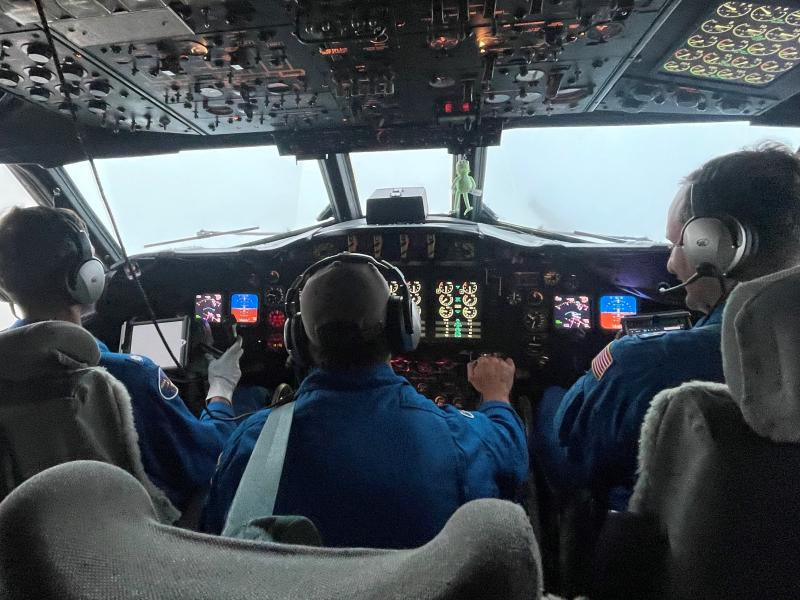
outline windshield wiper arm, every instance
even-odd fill
[[[527,227],[501,221],[497,221],[491,225],[515,232],[531,234],[546,239],[557,241],[576,243],[593,243],[574,235],[541,229]]]
[[[646,237],[619,236],[615,236],[600,234],[578,231],[573,231],[575,235],[591,237],[605,241],[617,243],[638,242],[653,241]]]
[[[270,232],[260,231],[257,225],[252,227],[242,228],[238,229],[221,231],[210,231],[201,229],[194,236],[146,244],[142,247],[147,248],[182,242],[198,240],[228,235],[245,235],[270,236],[277,235],[277,232]]]

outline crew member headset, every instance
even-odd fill
[[[757,250],[757,236],[748,225],[713,207],[717,204],[711,196],[710,185],[716,174],[716,168],[710,174],[691,184],[689,191],[690,218],[684,225],[678,242],[682,247],[688,262],[695,270],[694,274],[682,284],[669,288],[661,287],[659,293],[666,293],[684,288],[702,277],[717,277],[720,281],[735,274]]]
[[[68,295],[78,304],[93,304],[99,300],[104,290],[105,284],[105,265],[93,255],[91,244],[88,234],[70,219],[63,219],[69,230],[70,238],[74,243],[78,251],[78,256],[75,263],[68,270],[65,283]]]
[[[421,323],[419,311],[415,304],[402,272],[392,264],[363,254],[344,252],[323,259],[310,266],[293,282],[286,295],[286,310],[287,318],[284,328],[284,340],[291,362],[298,367],[305,368],[311,366],[312,360],[309,348],[309,342],[300,311],[299,296],[307,281],[315,274],[327,266],[337,262],[356,264],[373,265],[388,280],[397,281],[399,295],[390,295],[387,302],[384,329],[392,354],[414,351],[418,345],[421,335]]]

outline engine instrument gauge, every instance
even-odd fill
[[[800,64],[800,49],[797,42],[800,37],[800,12],[784,6],[762,5],[746,2],[732,1],[723,3],[686,37],[685,42],[663,61],[661,71],[669,73],[679,73],[696,78],[730,82],[735,81],[752,86],[765,86]],[[701,57],[696,55],[697,51],[704,51]]]
[[[276,286],[265,289],[265,304],[270,305],[278,305],[284,302],[284,291],[282,287]]]
[[[541,332],[546,330],[548,326],[547,319],[547,315],[542,311],[531,310],[525,313],[523,320],[523,324],[526,330],[530,332]]]
[[[437,299],[437,308],[435,324],[435,338],[470,339],[477,340],[481,338],[481,330],[480,313],[481,309],[480,292],[480,287],[477,281],[469,280],[439,280],[436,285]]]

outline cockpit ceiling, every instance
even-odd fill
[[[497,144],[503,128],[568,124],[759,118],[769,123],[769,112],[800,89],[800,2],[780,0],[778,4],[658,0],[429,0],[398,2],[394,0],[173,0],[41,0],[55,39],[56,52],[66,84],[62,85],[33,0],[0,0],[0,133],[5,140],[34,139],[69,123],[71,107],[104,156],[233,144],[277,143],[283,153],[309,156],[355,150],[436,146],[460,147]],[[14,145],[0,143],[0,159],[14,160]],[[32,144],[22,144],[17,154],[36,156]],[[53,147],[39,150],[53,160]]]

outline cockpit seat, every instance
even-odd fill
[[[34,475],[52,466],[72,460],[91,459],[116,465],[133,474],[146,486],[163,521],[172,522],[180,515],[162,492],[149,481],[142,466],[129,396],[124,386],[98,365],[100,354],[95,338],[80,326],[60,321],[47,321],[15,328],[0,333],[0,499],[4,498],[17,486]]]
[[[673,599],[796,598],[800,595],[800,423],[800,266],[740,285],[730,294],[723,320],[722,348],[726,385],[693,382],[659,393],[652,402],[643,427],[640,442],[639,478],[630,505],[630,512],[657,536],[637,551],[621,549],[622,555],[646,560],[648,550],[664,549],[660,556],[650,556],[657,564],[658,584],[651,595]],[[629,573],[638,571],[631,563],[619,565]],[[651,570],[653,565],[642,564],[642,569]]]
[[[540,597],[540,562],[536,543],[525,512],[515,504],[498,500],[477,500],[464,505],[452,516],[438,536],[423,547],[407,550],[346,549],[288,545],[211,536],[159,524],[147,493],[135,479],[119,468],[93,461],[77,461],[53,467],[22,484],[0,504],[0,596],[6,600],[75,598],[233,600],[430,599],[530,600]]]

